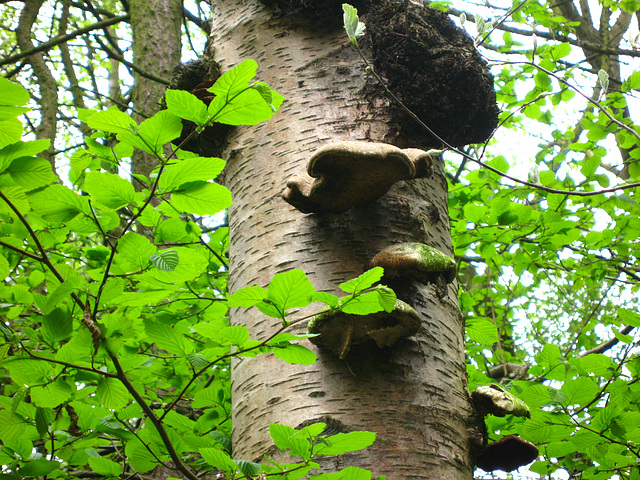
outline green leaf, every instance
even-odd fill
[[[156,247],[144,236],[133,232],[129,232],[120,239],[118,243],[118,249],[119,255],[127,261],[132,267],[133,271],[143,271],[149,264],[149,257],[156,252]]]
[[[351,466],[337,472],[329,473],[325,473],[317,475],[311,475],[309,480],[371,480],[372,476],[371,471],[363,469],[356,467]]]
[[[87,172],[85,183],[83,188],[98,202],[107,207],[115,210],[130,204],[134,203],[135,193],[133,185],[128,181],[116,174],[101,172]]]
[[[56,184],[49,186],[42,190],[35,191],[28,194],[28,199],[33,210],[46,219],[55,222],[65,222],[70,220],[80,213],[89,210],[87,198],[82,197],[63,185]]]
[[[0,410],[0,436],[4,442],[12,440],[17,440],[23,437],[28,425],[19,415],[13,415],[8,409]]]
[[[539,366],[545,369],[547,372],[559,364],[560,350],[557,345],[548,343],[544,346],[542,351],[537,354],[535,358]]]
[[[18,106],[28,104],[30,97],[28,92],[24,87],[5,78],[0,78],[0,106]]]
[[[363,35],[365,31],[365,25],[361,22],[359,20],[357,12],[357,9],[350,5],[345,3],[342,6],[344,14],[343,15],[343,21],[344,27],[351,42],[355,47],[357,44],[357,37]]]
[[[212,87],[208,91],[217,96],[224,97],[225,102],[235,95],[249,87],[249,82],[255,77],[258,66],[257,62],[251,59],[246,59],[238,65],[222,75],[218,79]]]
[[[389,304],[385,301],[389,296],[381,296],[376,289],[357,296],[354,298],[349,298],[347,303],[346,301],[341,308],[342,311],[349,314],[366,315],[384,310]],[[385,305],[380,304],[382,300]],[[392,291],[391,293],[395,297]],[[394,301],[394,307],[395,305],[395,299]]]
[[[208,122],[207,107],[204,102],[191,93],[183,90],[169,89],[166,92],[166,101],[168,110],[175,115],[186,120],[193,122],[200,126],[204,126]]]
[[[277,110],[273,104],[274,94],[270,88],[266,83],[262,82],[256,82],[250,86],[261,94],[263,99],[271,109],[273,113]]]
[[[569,43],[565,42],[554,46],[551,49],[551,55],[554,60],[558,60],[567,56],[570,54],[572,49]]]
[[[290,271],[276,274],[270,282],[267,293],[267,297],[280,312],[285,312],[290,309],[304,307],[310,304],[315,290],[312,284],[308,279],[305,273],[298,269]]]
[[[23,214],[28,212],[30,208],[29,202],[27,198],[25,190],[21,187],[17,186],[10,187],[2,187],[2,192],[13,205]],[[8,214],[12,211],[3,200],[0,204],[0,213],[4,213]]]
[[[324,303],[329,306],[333,308],[337,307],[339,303],[339,298],[335,295],[325,292],[315,291],[311,299],[315,302],[319,302]]]
[[[47,460],[43,458],[40,458],[36,460],[31,460],[21,466],[18,471],[20,478],[37,477],[45,476],[56,470],[60,470],[61,466],[60,462]]]
[[[247,477],[252,478],[260,473],[262,466],[258,463],[241,460],[239,461],[235,461],[240,471]]]
[[[207,464],[222,470],[226,472],[232,473],[237,470],[237,466],[228,454],[221,450],[214,448],[202,448],[198,450]]]
[[[481,345],[491,345],[499,341],[498,333],[495,325],[490,320],[482,318],[475,318],[469,320],[467,323],[467,334],[471,340]]]
[[[593,353],[579,358],[579,364],[586,372],[605,377],[611,377],[615,369],[615,365],[611,358],[603,354]]]
[[[127,405],[129,398],[129,393],[123,384],[118,379],[107,377],[102,377],[97,385],[96,392],[96,396],[99,403],[102,406],[109,409],[119,410]]]
[[[12,161],[7,171],[15,183],[28,191],[47,185],[53,182],[56,178],[51,168],[51,164],[45,159],[37,157],[19,157]]]
[[[342,433],[326,438],[322,445],[317,448],[317,453],[325,455],[338,455],[363,449],[373,444],[377,435],[373,432],[361,431],[356,432]]]
[[[58,378],[57,380],[42,386],[35,386],[31,388],[30,393],[32,401],[39,407],[46,408],[53,408],[57,407],[68,400],[71,395],[71,387],[65,382],[63,378]]]
[[[298,432],[293,428],[285,425],[275,424],[269,424],[269,432],[272,439],[274,443],[280,450],[284,451],[291,447],[290,437],[294,436]]]
[[[192,404],[192,408],[202,408],[216,405],[220,401],[219,394],[220,387],[218,385],[214,385],[201,390],[196,392]]]
[[[382,309],[387,312],[391,312],[395,309],[397,298],[395,292],[389,288],[381,285],[381,286],[376,287],[374,291],[378,297],[378,301]]]
[[[123,467],[119,464],[113,461],[103,457],[93,457],[88,459],[89,464],[92,470],[96,473],[107,476],[120,476],[123,472]]]
[[[189,353],[193,352],[194,348],[193,344],[187,341],[183,334],[179,333],[174,329],[155,320],[149,319],[145,319],[144,322],[145,330],[149,339],[157,345],[160,349],[165,350],[170,353],[176,354],[181,356],[185,356]]]
[[[162,156],[163,152],[163,146],[180,136],[182,129],[182,124],[179,118],[168,110],[161,110],[152,117],[142,122],[139,127],[134,133],[130,131],[125,131],[118,134],[118,140],[125,142],[133,146],[156,156]]]
[[[42,321],[42,329],[44,338],[52,342],[63,340],[71,336],[73,329],[72,315],[60,308],[54,308],[49,314],[45,315]]]
[[[16,117],[25,113],[31,110],[30,108],[24,107],[10,106],[6,106],[0,105],[0,122],[13,121],[17,121]]]
[[[38,407],[36,410],[36,415],[35,420],[37,431],[41,438],[48,434],[48,429],[51,418],[51,408],[44,408]]]
[[[187,353],[187,359],[189,363],[195,370],[199,370],[207,366],[209,363],[206,357],[198,353]]]
[[[289,344],[285,346],[273,346],[273,352],[274,356],[290,364],[311,365],[316,363],[317,358],[314,352],[301,345],[295,344]]]
[[[620,308],[616,311],[620,317],[625,323],[634,327],[640,327],[640,314],[637,313],[629,309],[624,308]]]
[[[264,288],[256,286],[247,286],[228,296],[228,303],[229,307],[242,307],[246,308],[258,305],[267,297],[267,292]]]
[[[4,279],[9,275],[10,271],[10,267],[8,262],[5,257],[1,254],[0,255],[0,279]]]
[[[127,457],[127,460],[132,467],[139,473],[144,473],[154,469],[154,468],[158,466],[158,461],[149,450],[148,451],[140,441],[129,441],[125,446],[125,453]]]
[[[249,340],[250,336],[249,332],[246,326],[239,325],[237,326],[230,326],[222,328],[218,332],[218,336],[221,343],[233,345],[241,345]],[[227,339],[230,343],[223,342],[223,339]]]
[[[0,148],[3,148],[13,143],[20,141],[22,134],[23,127],[21,122],[17,119],[8,119],[0,122]],[[0,111],[1,109],[4,107],[0,107]]]
[[[178,255],[180,260],[174,270],[170,271],[154,270],[145,275],[153,277],[156,280],[166,283],[175,283],[192,280],[202,274],[206,269],[208,265],[208,259],[199,251],[193,248],[183,247],[177,247],[173,249]]]
[[[345,292],[352,294],[357,293],[370,287],[381,279],[384,274],[384,269],[381,267],[374,267],[354,279],[352,279],[339,285],[339,288]]]
[[[601,69],[598,72],[598,82],[602,90],[604,94],[608,91],[609,83],[609,75],[605,70]]]
[[[285,97],[272,90],[273,102],[268,105],[261,94],[257,90],[249,88],[233,96],[227,101],[221,96],[215,97],[208,108],[209,114],[215,122],[231,125],[255,125],[271,118],[275,110],[279,109]]]
[[[46,383],[53,372],[52,368],[46,362],[19,357],[14,356],[4,360],[3,365],[9,372],[12,380],[18,385],[31,386]]]
[[[86,122],[89,127],[93,129],[113,133],[129,132],[132,127],[137,129],[137,125],[135,122],[130,116],[114,107],[94,114],[86,118]]]
[[[216,183],[211,183],[200,181],[182,185],[181,189],[171,194],[171,203],[178,211],[200,215],[212,215],[217,213],[232,205],[231,194],[225,187]]]
[[[225,161],[219,158],[195,157],[184,160],[177,161],[177,163],[167,166],[163,171],[158,184],[159,189],[164,192],[170,192],[182,185],[192,182],[202,181],[206,182],[214,179],[221,173],[225,166]]]
[[[160,270],[165,271],[171,271],[175,270],[179,263],[179,253],[175,250],[169,249],[167,250],[163,250],[158,254],[151,254],[149,258],[152,265]]]
[[[624,81],[623,86],[623,90],[626,91],[634,90],[640,88],[640,70],[634,72]]]

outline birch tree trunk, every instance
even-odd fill
[[[338,293],[337,284],[362,274],[364,264],[381,249],[400,242],[424,242],[450,255],[452,250],[447,208],[447,183],[440,163],[431,178],[400,182],[379,200],[341,215],[302,214],[280,198],[289,176],[306,170],[306,160],[318,148],[334,141],[351,140],[397,143],[399,126],[389,119],[386,97],[364,95],[375,87],[342,28],[308,23],[294,23],[287,14],[279,16],[255,0],[218,0],[214,6],[212,31],[217,60],[225,71],[248,57],[259,63],[258,77],[287,98],[279,113],[267,124],[235,130],[223,157],[228,159],[225,181],[235,201],[229,212],[230,240],[230,293],[249,285],[266,286],[274,274],[300,267],[319,290]],[[268,429],[269,423],[281,423],[296,427],[321,419],[340,431],[365,430],[377,432],[376,444],[364,451],[324,466],[329,471],[349,465],[361,466],[390,479],[472,479],[471,447],[477,433],[466,385],[463,325],[457,299],[457,284],[449,285],[446,294],[439,299],[435,286],[412,283],[402,299],[419,311],[423,321],[419,334],[386,350],[367,345],[352,349],[346,361],[308,344],[318,355],[318,363],[309,366],[289,365],[270,355],[234,362],[232,372],[234,459],[259,460],[265,453],[273,457]],[[255,339],[263,339],[279,327],[276,320],[264,316],[256,309],[233,309],[230,322],[247,326]],[[299,311],[292,319],[313,313],[317,306]]]

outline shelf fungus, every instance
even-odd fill
[[[310,338],[311,342],[322,348],[328,349],[335,353],[340,359],[345,359],[352,345],[357,345],[370,341],[374,341],[378,347],[391,347],[399,340],[416,334],[421,324],[421,318],[417,311],[404,302],[397,300],[394,309],[390,312],[383,311],[365,315],[348,314],[338,310],[329,310],[319,313],[312,318],[308,325],[309,333],[320,335]]]
[[[422,283],[431,283],[436,285],[440,296],[444,295],[447,284],[453,282],[456,276],[457,267],[454,259],[434,248],[422,243],[409,242],[393,245],[384,249],[374,256],[364,268],[368,269],[378,266],[383,267],[385,272],[385,278],[405,277],[409,276]]]
[[[353,141],[345,141],[330,144],[320,148],[311,157],[308,163],[306,173],[295,175],[289,179],[282,195],[283,199],[303,213],[342,213],[352,208],[369,204],[386,193],[393,184],[401,180],[427,177],[432,174],[432,154],[437,151],[425,151],[418,149],[401,149],[392,145],[381,143]]]
[[[499,417],[503,417],[507,414],[523,417],[530,418],[531,416],[529,408],[526,403],[509,392],[494,384],[479,387],[472,393],[472,397],[476,410],[484,416],[491,414]]]
[[[534,461],[538,456],[538,448],[532,443],[523,439],[517,435],[508,435],[495,442],[488,444],[485,448],[480,456],[476,460],[476,466],[487,472],[498,470],[509,472]]]

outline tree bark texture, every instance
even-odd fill
[[[43,53],[37,53],[27,57],[27,61],[31,66],[35,75],[39,90],[41,101],[37,103],[41,106],[41,117],[35,133],[37,139],[51,139],[49,149],[39,155],[51,162],[52,168],[55,174],[55,142],[57,127],[57,114],[58,108],[57,83],[47,65]],[[34,48],[31,38],[33,27],[43,3],[43,0],[26,0],[21,13],[19,22],[16,32],[16,38],[21,50],[25,52]]]
[[[236,130],[228,137],[226,183],[235,201],[229,212],[230,240],[230,292],[249,285],[267,286],[274,274],[300,267],[319,290],[340,294],[337,284],[362,274],[365,262],[383,248],[401,242],[424,242],[450,255],[452,250],[447,208],[447,183],[440,163],[431,178],[397,183],[385,196],[365,207],[355,208],[342,215],[304,215],[283,201],[281,194],[289,177],[306,169],[306,160],[316,149],[333,141],[352,140],[394,143],[398,129],[386,114],[387,98],[363,94],[375,87],[342,28],[329,28],[325,25],[295,24],[288,16],[278,16],[255,0],[220,0],[214,4],[212,34],[217,60],[225,71],[248,57],[259,62],[258,77],[287,98],[280,111],[266,124]],[[367,345],[353,348],[345,361],[308,343],[304,344],[318,353],[318,363],[308,366],[287,364],[269,354],[234,362],[232,372],[234,458],[252,460],[275,455],[267,429],[270,423],[281,423],[296,427],[321,419],[340,431],[365,430],[377,432],[376,443],[364,451],[323,465],[327,472],[354,464],[390,479],[471,479],[473,466],[470,452],[476,430],[466,384],[463,325],[458,305],[456,284],[450,285],[441,299],[433,285],[408,284],[400,297],[420,313],[424,322],[418,334],[386,350]],[[256,309],[231,309],[231,324],[247,326],[255,339],[264,339],[279,327],[278,321],[262,314]],[[292,320],[314,313],[319,308],[317,304],[294,313]],[[307,327],[302,325],[293,330],[301,334]]]
[[[160,110],[160,106],[173,69],[180,62],[181,54],[181,32],[182,4],[181,0],[131,0],[130,5],[131,24],[133,32],[133,48],[134,62],[143,72],[149,72],[158,77],[167,79],[167,84],[162,84],[143,76],[138,73],[134,73],[135,86],[133,91],[134,117],[138,122],[152,116]],[[132,172],[148,175],[157,164],[153,156],[141,151],[136,151],[133,158]]]

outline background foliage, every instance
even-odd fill
[[[227,228],[205,219],[229,206],[229,192],[211,180],[225,167],[221,159],[201,157],[167,145],[180,136],[180,117],[202,126],[213,120],[231,124],[251,124],[268,119],[284,99],[261,83],[251,84],[256,65],[249,61],[218,85],[217,100],[208,106],[184,92],[168,93],[166,109],[141,122],[130,115],[134,73],[169,84],[136,66],[127,52],[132,45],[127,2],[3,2],[0,8],[2,74],[28,90],[2,79],[0,86],[0,202],[1,343],[0,456],[4,476],[88,476],[90,471],[106,477],[137,476],[171,460],[182,476],[209,470],[241,471],[247,476],[290,469],[289,478],[303,478],[317,454],[334,454],[366,447],[373,439],[368,433],[309,442],[320,434],[322,426],[311,426],[299,433],[280,426],[271,427],[275,445],[296,455],[292,465],[258,465],[229,459],[230,414],[228,364],[231,356],[272,352],[284,361],[310,363],[315,357],[284,331],[259,345],[243,327],[229,327],[225,316],[228,306],[254,306],[284,325],[305,319],[289,318],[286,311],[318,300],[335,307],[337,300],[317,293],[300,270],[275,277],[267,290],[255,286],[226,300]],[[539,461],[513,474],[515,478],[640,479],[640,385],[636,333],[638,328],[640,128],[637,124],[639,80],[638,0],[547,3],[530,0],[483,5],[464,2],[432,2],[432,6],[447,10],[468,30],[491,65],[502,112],[500,127],[486,144],[444,154],[450,186],[450,218],[459,271],[461,308],[466,318],[469,389],[497,382],[528,403],[532,418],[487,417],[491,440],[514,432],[540,446]],[[196,58],[207,34],[208,6],[186,3],[183,12],[184,58]],[[158,170],[126,181],[135,147],[159,160]],[[38,50],[33,56],[19,37],[27,6],[39,12],[30,33]],[[343,478],[369,478],[366,471],[349,469]],[[373,295],[366,278],[356,296]],[[239,117],[229,105],[246,108]]]

